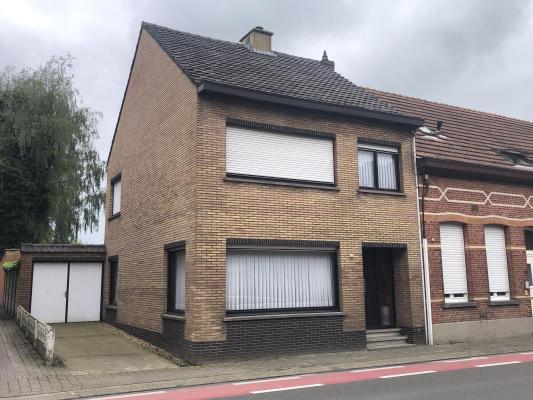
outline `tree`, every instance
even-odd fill
[[[77,241],[81,230],[92,231],[98,227],[98,216],[104,202],[104,192],[102,185],[105,171],[104,166],[94,146],[94,142],[98,136],[97,127],[100,114],[80,105],[79,92],[73,87],[72,57],[52,57],[45,65],[37,69],[25,69],[17,72],[10,68],[0,73],[0,250],[10,247],[18,247],[21,242],[46,243],[71,243]]]

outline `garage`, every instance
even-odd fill
[[[34,262],[33,267],[31,306],[31,314],[42,321],[49,323],[95,321],[100,320],[102,277],[102,262]]]

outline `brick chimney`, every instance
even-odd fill
[[[271,37],[274,33],[264,30],[262,26],[257,26],[249,31],[248,33],[241,38],[239,42],[247,45],[257,50],[263,51],[270,52],[272,51],[271,42]]]

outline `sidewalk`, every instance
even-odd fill
[[[401,349],[381,351],[359,351],[302,355],[208,364],[199,366],[169,368],[144,371],[81,375],[74,375],[66,368],[46,368],[22,336],[13,321],[0,321],[0,398],[37,399],[59,400],[135,391],[152,390],[165,388],[282,376],[410,363],[452,358],[458,358],[501,353],[533,351],[533,336],[495,340],[488,342],[454,344],[434,346],[419,346]]]

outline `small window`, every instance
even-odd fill
[[[490,299],[494,301],[503,300],[510,300],[510,292],[507,259],[505,234],[505,230],[502,226],[492,225],[487,225],[485,228],[485,244],[486,248],[487,264],[489,283]]]
[[[274,311],[301,309],[330,309],[336,307],[336,252],[328,251],[247,249],[228,249],[227,258],[227,312],[257,311]]]
[[[113,180],[112,183],[112,216],[119,214],[121,209],[121,177],[119,176]]]
[[[523,152],[519,150],[501,150],[499,153],[511,161],[518,166],[533,167],[533,154],[527,152]]]
[[[182,313],[185,309],[185,275],[186,271],[185,252],[184,248],[179,250],[168,250],[168,301],[167,308],[168,312],[175,312]]]
[[[375,145],[359,144],[358,148],[359,180],[359,186],[362,188],[367,188],[394,191],[399,191],[399,171],[398,148],[394,147],[379,146]]]
[[[118,272],[118,260],[114,259],[109,261],[109,267],[110,265],[109,274],[109,304],[112,305],[116,305],[117,282]]]
[[[444,295],[445,303],[460,303],[468,301],[468,297],[467,280],[465,255],[463,226],[456,223],[444,223],[440,225],[440,233]]]

